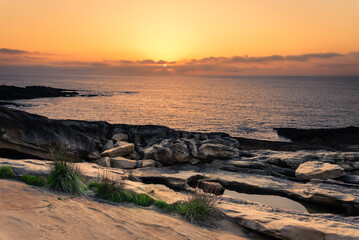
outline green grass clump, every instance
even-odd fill
[[[154,202],[154,205],[159,208],[161,209],[165,209],[170,205],[164,201],[160,200],[158,200]]]
[[[196,191],[196,193],[191,196],[188,200],[182,203],[178,203],[176,206],[176,210],[188,220],[193,223],[194,222],[203,222],[207,220],[210,215],[214,213],[214,206],[215,204],[218,199],[213,195],[198,191]]]
[[[172,204],[168,204],[167,202],[160,200],[158,200],[154,202],[154,205],[159,208],[163,210],[165,210],[171,212],[176,210],[176,205]]]
[[[134,202],[139,205],[142,206],[147,207],[151,205],[155,202],[155,200],[149,196],[145,194],[137,194],[134,199]]]
[[[0,166],[0,178],[11,178],[15,176],[14,172],[13,171],[12,167],[8,166]]]
[[[116,180],[110,179],[110,174],[107,172],[105,172],[101,175],[99,175],[99,180],[96,182],[91,182],[87,185],[95,188],[96,196],[103,199],[115,202],[132,202],[138,205],[146,207],[152,205],[155,201],[154,199],[145,194],[137,194],[131,191],[125,190],[123,188],[123,184],[122,180]]]
[[[135,194],[129,191],[126,191],[122,189],[121,188],[117,183],[116,181],[105,180],[101,180],[103,181],[98,182],[96,188],[95,193],[96,191],[96,196],[103,199],[115,202],[130,202],[134,201],[135,195]]]
[[[26,175],[28,174],[21,176],[22,182],[23,180],[26,184],[38,186],[45,186],[45,179],[44,177],[40,177],[31,175]]]
[[[87,185],[88,189],[96,188],[98,184],[98,182],[96,181],[91,181],[87,183]]]
[[[47,180],[48,187],[57,191],[61,191],[73,195],[85,195],[86,193],[87,187],[83,180],[83,178],[80,169],[74,162],[74,158],[64,147],[58,147],[50,150],[52,163],[51,161],[50,165],[49,163],[50,173]]]

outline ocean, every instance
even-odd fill
[[[76,97],[46,98],[27,100],[18,100],[14,102],[25,104],[19,109],[57,119],[71,119],[95,121],[106,121],[110,123],[163,125],[180,130],[208,132],[225,132],[235,136],[259,139],[280,140],[273,128],[280,127],[309,128],[331,128],[352,126],[359,126],[359,77],[347,76],[315,76],[245,77],[201,77],[179,76],[131,76],[89,75],[79,74],[77,75],[0,75],[0,84],[19,86],[39,85],[79,90],[82,95],[94,94],[99,96],[85,97]]]

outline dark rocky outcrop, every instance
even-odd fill
[[[27,99],[39,98],[56,97],[70,97],[75,96],[79,94],[77,91],[73,90],[68,90],[64,89],[47,87],[43,86],[27,86],[23,88],[21,87],[11,86],[1,85],[0,88],[0,100],[4,100]]]
[[[296,143],[309,143],[317,145],[329,146],[338,150],[342,150],[346,151],[352,148],[359,148],[359,127],[350,126],[345,128],[327,129],[307,129],[285,128],[275,128],[279,136],[281,136],[289,139]]]
[[[5,108],[0,106],[0,149],[4,149],[1,152],[11,151],[14,156],[16,152],[21,157],[22,154],[36,156],[34,157],[44,159],[48,158],[49,148],[49,144],[58,144],[65,145],[71,151],[78,154],[79,158],[85,160],[92,160],[91,155],[94,155],[107,139],[106,136],[110,131],[110,125],[105,122],[94,122],[63,120],[52,120],[42,116],[27,113],[22,111]]]

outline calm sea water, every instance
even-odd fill
[[[278,136],[272,128],[279,127],[314,128],[341,127],[352,125],[359,126],[359,77],[199,77],[166,77],[75,75],[38,76],[30,75],[0,75],[0,84],[20,86],[37,85],[83,90],[82,94],[101,94],[95,97],[53,98],[26,100],[16,101],[30,106],[20,108],[26,111],[58,119],[101,120],[113,123],[165,125],[176,129],[206,132],[215,131],[226,132],[234,136],[238,136],[261,139],[277,140]]]

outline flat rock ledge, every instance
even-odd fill
[[[112,177],[125,178],[131,176],[131,179],[141,179],[146,181],[135,181],[125,180],[125,188],[140,193],[145,193],[156,199],[161,199],[171,203],[185,199],[187,196],[186,192],[177,192],[161,184],[145,184],[150,178],[167,180],[168,185],[181,182],[185,185],[196,176],[205,174],[208,179],[217,179],[222,185],[226,183],[236,184],[255,185],[264,189],[285,189],[285,191],[308,197],[326,194],[333,194],[334,199],[344,201],[359,202],[359,191],[351,188],[352,192],[340,191],[334,189],[330,192],[330,184],[321,182],[317,183],[313,182],[305,183],[292,184],[288,181],[280,180],[273,177],[257,175],[239,174],[233,173],[229,175],[212,168],[205,171],[200,171],[180,169],[174,169],[170,167],[158,168],[145,168],[132,170],[128,170],[111,168],[105,168],[93,163],[78,163],[85,177],[89,179],[97,178],[99,172],[106,170]],[[359,217],[345,217],[340,215],[328,214],[311,214],[298,211],[273,208],[263,204],[252,202],[239,198],[226,197],[222,196],[218,202],[217,206],[221,211],[233,221],[244,227],[281,239],[306,240],[315,240],[319,239],[328,240],[336,240],[338,239],[349,240],[359,239]],[[17,175],[31,174],[36,175],[47,175],[49,170],[45,161],[28,159],[26,160],[16,160],[0,158],[0,166],[12,166]],[[318,188],[323,190],[318,192]],[[194,167],[189,165],[190,169]],[[319,183],[319,187],[315,185]]]

